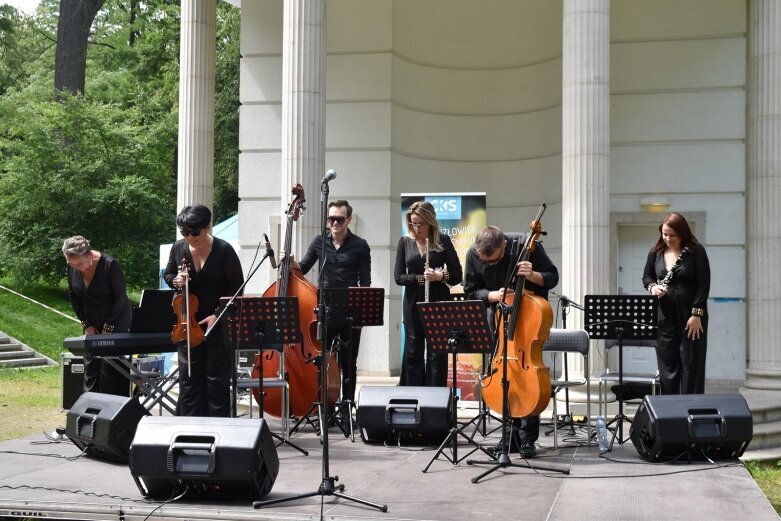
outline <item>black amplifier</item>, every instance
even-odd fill
[[[264,419],[193,417],[147,416],[139,424],[130,451],[130,470],[140,492],[146,497],[169,498],[182,493],[191,496],[209,498],[238,498],[259,499],[270,492],[278,474],[279,464],[276,448],[269,428]]]
[[[630,437],[639,454],[649,460],[701,459],[706,458],[715,459],[740,457],[753,437],[753,425],[751,413],[745,399],[739,394],[698,394],[694,395],[676,395],[646,396],[637,411],[630,427]]]
[[[357,420],[362,440],[366,442],[382,442],[393,439],[399,439],[412,443],[439,444],[444,440],[452,426],[452,401],[451,390],[447,387],[362,386],[357,404]]]

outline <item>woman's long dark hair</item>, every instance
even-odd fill
[[[687,248],[692,252],[700,243],[693,234],[686,218],[682,215],[676,212],[671,212],[666,215],[659,227],[659,238],[652,249],[652,251],[657,253],[666,249],[666,245],[661,235],[663,226],[666,225],[673,229],[681,239],[682,248]]]

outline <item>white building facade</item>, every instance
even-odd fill
[[[319,228],[319,182],[327,168],[339,172],[331,187],[331,199],[348,199],[354,208],[354,231],[371,244],[373,284],[386,289],[385,325],[364,330],[359,361],[359,375],[397,375],[400,365],[401,292],[392,275],[400,218],[400,192],[487,192],[488,221],[508,231],[526,231],[541,201],[547,202],[545,247],[561,271],[560,293],[579,303],[588,294],[641,293],[640,274],[665,210],[686,214],[709,255],[712,271],[707,379],[710,384],[781,390],[781,273],[775,267],[781,255],[781,5],[774,0],[272,0],[245,0],[241,5],[240,256],[248,264],[263,231],[279,243],[293,182],[304,184],[309,209],[296,225],[293,253],[299,256]],[[183,38],[200,57],[213,40],[214,1],[183,0]],[[208,160],[205,168],[180,171],[180,205],[196,201],[210,204]],[[207,85],[189,89],[185,83],[208,82],[208,73],[182,79],[193,111],[214,111]],[[180,154],[202,147],[197,128],[190,138],[180,138]],[[272,272],[262,270],[248,289],[259,294],[270,282]],[[567,326],[583,324],[578,311],[572,311]],[[207,5],[207,9],[184,9],[185,4]],[[191,121],[208,123],[206,115]]]

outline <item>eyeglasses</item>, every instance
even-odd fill
[[[201,231],[201,229],[184,229],[184,228],[179,230],[182,236],[186,236],[190,235],[194,237],[196,237],[200,235]]]
[[[427,225],[425,224],[427,223],[421,223],[409,222],[408,225],[409,226],[414,229],[419,229]]]
[[[346,217],[342,216],[329,216],[327,219],[330,224],[342,224],[346,221]]]
[[[485,257],[479,254],[478,255],[481,261],[489,265],[494,265],[499,263],[504,257],[505,249],[505,245],[501,245],[503,246],[496,252],[492,253],[490,257]]]

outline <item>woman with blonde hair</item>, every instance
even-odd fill
[[[429,202],[419,200],[410,206],[405,216],[408,233],[399,239],[394,274],[396,283],[404,287],[403,310],[403,321],[405,329],[405,344],[401,370],[400,385],[417,386],[447,386],[447,354],[434,352],[426,347],[423,326],[416,304],[425,301],[425,288],[427,281],[429,288],[429,301],[434,302],[448,299],[450,295],[449,285],[461,284],[462,277],[462,267],[450,238],[440,232],[435,210]]]

